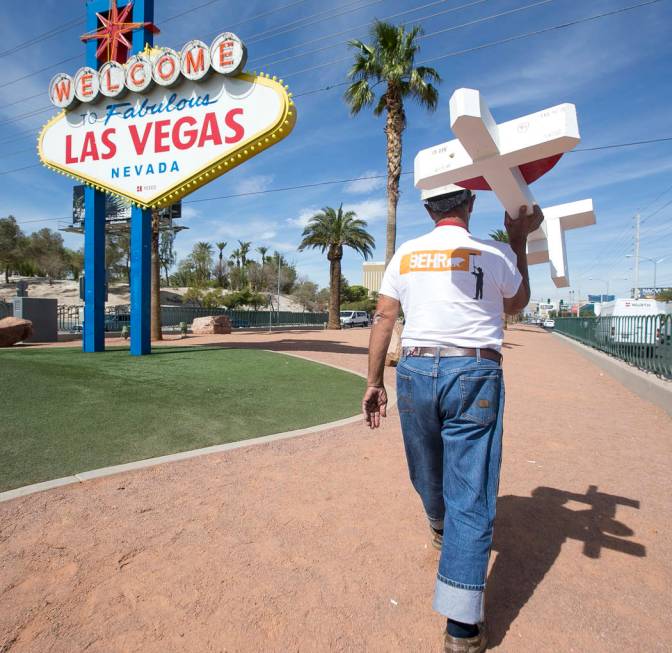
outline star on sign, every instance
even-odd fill
[[[131,0],[120,12],[117,6],[117,0],[111,0],[110,8],[107,17],[100,13],[96,14],[102,25],[97,31],[82,36],[81,40],[85,42],[91,40],[101,40],[96,52],[97,59],[103,58],[108,61],[118,61],[120,44],[128,51],[132,46],[131,42],[124,35],[142,27],[158,34],[159,30],[152,22],[125,22],[134,7]]]

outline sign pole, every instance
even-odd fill
[[[133,206],[131,214],[131,237],[130,241],[131,277],[131,316],[130,353],[134,356],[151,354],[151,241],[152,237],[151,216],[152,210]],[[133,9],[133,22],[154,22],[154,0],[136,0]],[[153,31],[146,29],[138,29],[132,33],[132,48],[131,55],[142,52],[147,44],[153,46]]]
[[[130,353],[135,356],[145,355],[151,353],[150,321],[151,289],[151,240],[152,236],[151,223],[151,210],[133,206],[131,216],[130,260],[131,282],[131,308]]]
[[[84,193],[85,215],[85,226],[84,298],[85,302],[84,317],[83,351],[88,353],[105,351],[104,317],[105,303],[105,194],[90,187],[85,187]]]
[[[85,254],[84,267],[84,280],[85,298],[83,340],[83,351],[89,353],[105,351],[104,313],[105,309],[105,193],[86,186],[84,192],[85,217],[84,222],[84,250]],[[86,31],[95,31],[99,25],[96,11],[103,11],[108,7],[98,7],[103,2],[88,2],[87,6]],[[95,41],[88,41],[86,45],[86,65],[97,70],[99,66]]]
[[[105,193],[89,187],[85,187],[85,306],[83,350],[87,352],[100,352],[105,350],[104,316],[105,299]],[[131,353],[135,355],[149,354],[151,350],[150,330],[151,248],[151,209],[133,208],[131,218]],[[97,13],[106,13],[110,7],[109,0],[88,0],[86,26],[88,34],[94,32],[99,28]],[[134,0],[132,12],[134,22],[152,22],[154,15],[154,0]],[[142,52],[146,44],[153,45],[153,32],[145,27],[133,31],[131,55]],[[86,65],[97,70],[102,63],[97,56],[98,42],[89,39],[86,43]],[[120,10],[133,0],[118,0],[116,4]]]

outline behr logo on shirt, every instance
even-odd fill
[[[412,252],[403,256],[400,263],[400,274],[406,274],[412,272],[430,272],[459,271],[470,272],[470,256],[480,256],[481,252],[479,250],[462,248],[452,250],[429,250]]]

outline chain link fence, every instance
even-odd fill
[[[672,315],[661,314],[653,316],[639,316],[560,318],[555,318],[555,331],[607,353],[641,369],[652,372],[665,378],[672,379]]]
[[[190,326],[195,318],[222,315],[228,316],[233,328],[250,328],[322,326],[328,321],[328,313],[274,311],[250,311],[181,306],[161,306],[161,320],[163,328],[177,329],[182,321]],[[82,332],[84,311],[82,305],[58,305],[58,326],[60,332]],[[126,325],[130,326],[130,304],[105,307],[105,331],[119,332]]]

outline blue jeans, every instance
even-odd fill
[[[501,367],[494,361],[469,357],[402,357],[397,368],[397,384],[398,406],[411,481],[420,496],[431,526],[444,529],[443,543],[436,582],[434,609],[449,618],[466,623],[477,623],[483,620],[483,597],[492,538],[501,461],[502,419],[504,407],[504,386]]]

